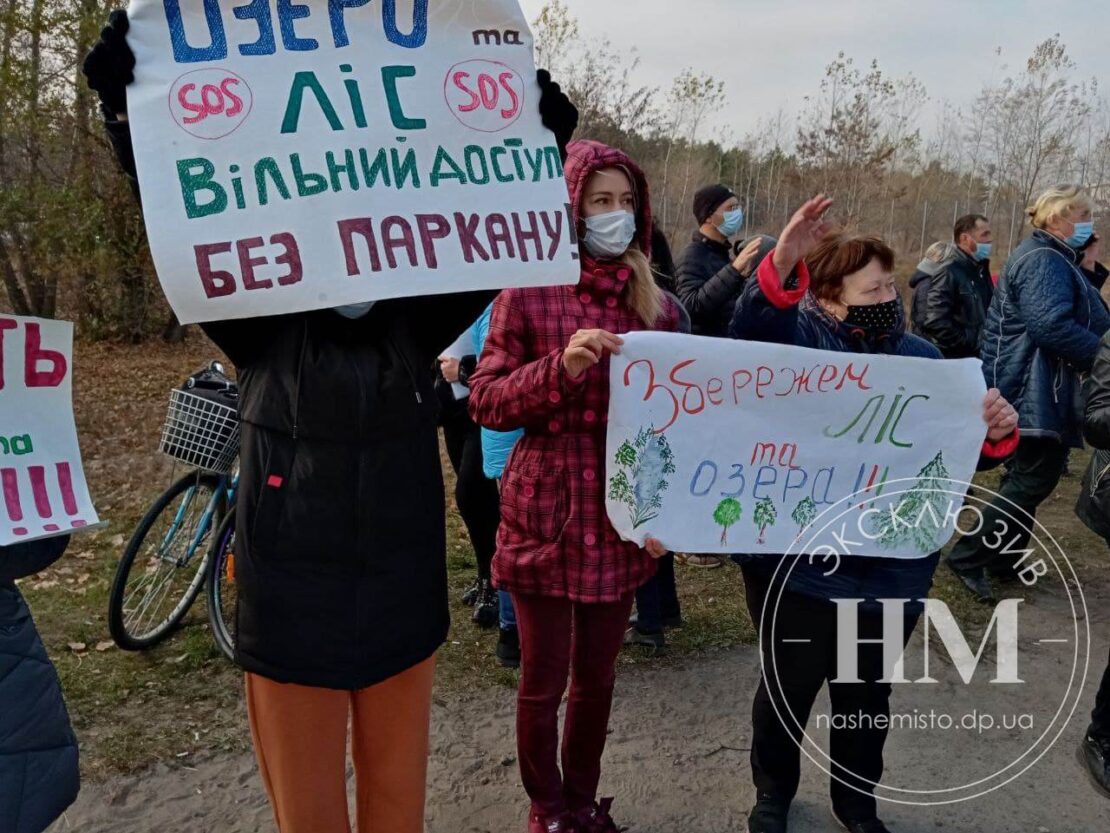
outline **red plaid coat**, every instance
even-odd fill
[[[648,329],[624,301],[624,290],[632,271],[621,263],[584,260],[578,286],[505,290],[494,303],[488,337],[476,371],[470,378],[469,410],[479,424],[498,431],[525,428],[508,461],[502,477],[501,520],[492,572],[498,588],[519,593],[561,597],[584,603],[615,602],[640,586],[654,574],[655,562],[638,545],[620,540],[605,511],[605,451],[609,388],[609,361],[607,357],[577,380],[571,380],[562,366],[562,351],[578,329],[602,329],[618,334]],[[621,152],[593,143],[572,143],[566,169],[573,205],[579,205],[580,190],[589,172],[610,165],[623,165],[640,184],[640,246],[649,251],[642,230],[651,228],[646,187],[638,168]],[[677,330],[678,311],[669,299],[655,329]]]

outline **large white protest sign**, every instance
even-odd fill
[[[607,508],[611,522],[624,539],[642,543],[650,535],[674,550],[710,553],[828,553],[918,558],[933,551],[951,535],[966,487],[976,468],[986,431],[981,412],[986,388],[978,360],[948,361],[820,351],[790,346],[657,333],[628,334],[620,355],[612,358],[607,454]]]
[[[162,288],[181,321],[192,322],[266,315],[373,300],[481,289],[577,282],[577,246],[555,137],[540,122],[531,33],[516,0],[254,0],[132,0],[128,41],[136,56],[135,82],[128,89],[128,108],[148,235]]]
[[[64,534],[92,526],[99,522],[89,496],[82,466],[72,408],[72,323],[11,316],[0,316],[0,492],[0,546]]]

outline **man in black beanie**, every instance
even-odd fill
[[[704,187],[694,195],[693,210],[699,228],[679,259],[676,277],[677,294],[690,315],[694,334],[721,337],[726,337],[735,304],[746,280],[758,264],[760,238],[753,238],[734,259],[728,239],[735,237],[743,228],[743,214],[738,197],[727,186],[718,184]]]

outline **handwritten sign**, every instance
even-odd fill
[[[611,522],[624,539],[641,542],[650,534],[674,550],[703,553],[804,553],[920,557],[937,549],[951,534],[986,433],[981,404],[986,391],[979,360],[948,361],[828,352],[797,347],[656,333],[626,335],[621,354],[612,358],[607,460],[607,508]]]
[[[99,523],[89,496],[82,467],[72,408],[72,323],[0,315],[0,523],[0,546],[69,533]]]
[[[181,321],[192,322],[269,315],[382,299],[514,286],[569,284],[578,281],[577,246],[558,147],[540,120],[531,33],[516,0],[405,0],[132,0],[128,40],[136,56],[135,82],[128,89],[128,108],[148,235],[162,288]]]

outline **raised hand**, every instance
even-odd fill
[[[102,29],[100,38],[86,57],[82,69],[90,88],[96,92],[106,111],[113,117],[126,115],[126,88],[134,79],[135,57],[126,40],[126,35],[129,29],[129,22],[126,10],[118,9],[111,12],[107,26]]]
[[[623,339],[603,329],[578,330],[571,338],[563,353],[563,365],[571,379],[577,379],[587,370],[598,363],[606,352],[619,354]]]
[[[983,417],[988,426],[988,440],[993,443],[1009,437],[1018,426],[1018,414],[1011,404],[1004,398],[998,389],[990,389],[986,395],[983,405]]]
[[[832,205],[833,200],[820,193],[805,203],[793,216],[779,237],[773,258],[773,262],[781,278],[785,278],[792,273],[796,266],[812,252],[832,229],[832,224],[825,220],[825,214]]]

